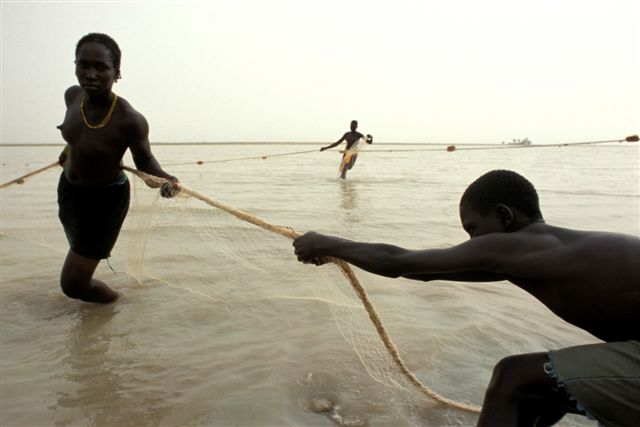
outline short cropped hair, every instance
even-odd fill
[[[485,215],[489,213],[499,204],[503,204],[517,209],[526,215],[532,220],[542,219],[542,214],[540,210],[538,195],[533,185],[527,179],[515,172],[507,170],[493,170],[481,176],[468,186],[461,198],[460,205],[466,204],[481,215]]]
[[[90,42],[94,42],[99,43],[103,45],[110,51],[112,55],[115,72],[115,81],[121,78],[120,66],[121,62],[121,52],[119,47],[117,43],[109,36],[105,34],[101,33],[89,33],[80,39],[77,44],[75,53],[76,57],[80,48],[83,44]]]

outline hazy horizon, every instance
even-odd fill
[[[497,144],[527,138],[536,144],[617,139],[636,133],[640,117],[640,34],[637,24],[640,6],[632,0],[540,2],[528,3],[503,0],[435,2],[402,1],[371,4],[364,1],[329,1],[318,4],[281,0],[266,2],[243,0],[235,2],[160,1],[112,2],[1,1],[2,29],[1,144],[64,143],[56,127],[64,117],[63,92],[75,82],[73,59],[77,39],[92,31],[110,34],[122,49],[122,78],[113,88],[148,119],[152,143],[200,142],[217,143],[255,143],[259,141],[290,143],[332,143],[348,130],[350,120],[358,119],[360,132],[374,134],[374,142],[455,144],[470,143]]]

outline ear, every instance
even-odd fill
[[[503,204],[498,204],[495,209],[495,213],[497,218],[499,222],[505,229],[510,227],[514,220],[515,219],[513,211],[507,205]]]

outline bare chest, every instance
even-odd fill
[[[84,123],[81,115],[79,106],[75,106],[68,109],[65,115],[64,121],[61,127],[61,134],[65,141],[71,145],[76,152],[81,152],[83,156],[101,158],[121,158],[127,147],[126,140],[118,128],[116,120],[112,120],[103,127],[99,129],[94,129],[90,128]]]

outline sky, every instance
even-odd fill
[[[535,144],[620,139],[640,131],[640,3],[636,0],[456,0],[304,1],[300,0],[166,1],[1,1],[1,143],[63,143],[56,127],[64,117],[63,92],[75,83],[74,56],[76,42],[88,32],[103,32],[115,38],[122,51],[122,78],[112,90],[128,101],[149,120],[151,142],[335,142],[347,130],[352,119],[359,120],[360,132],[373,134],[375,142],[443,143],[498,143],[528,137]]]

